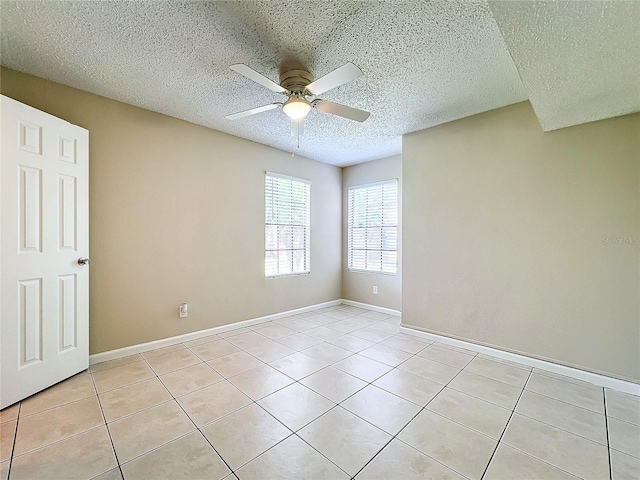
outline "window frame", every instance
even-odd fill
[[[398,272],[398,258],[399,218],[399,209],[398,188],[399,182],[398,178],[392,178],[390,179],[364,184],[348,186],[347,195],[347,271],[355,273],[363,273],[395,276]],[[356,190],[363,190],[386,185],[393,185],[395,188],[395,207],[396,211],[395,215],[396,221],[393,225],[386,224],[383,217],[381,226],[367,224],[366,228],[380,228],[382,237],[382,230],[385,228],[395,228],[396,242],[395,250],[386,250],[382,249],[382,240],[380,244],[380,249],[368,248],[367,240],[365,240],[365,249],[356,249],[364,252],[366,266],[366,259],[369,252],[380,252],[382,257],[382,252],[388,251],[395,252],[396,255],[393,272],[388,272],[382,271],[383,265],[382,258],[380,262],[380,270],[353,268],[353,221],[354,217],[352,195]],[[384,200],[384,192],[382,192],[381,199]]]
[[[311,274],[311,184],[311,180],[301,178],[273,172],[266,171],[264,183],[264,267],[263,271],[266,279],[269,279],[294,276],[307,275]],[[306,219],[305,225],[292,223],[283,224],[268,221],[268,183],[270,178],[283,179],[302,184],[306,191],[306,204],[303,202]],[[304,249],[288,248],[268,248],[268,226],[297,227],[304,227]],[[267,258],[268,252],[276,252],[277,257],[279,252],[290,252],[304,250],[304,260],[306,268],[304,271],[271,274],[267,273]],[[280,263],[276,258],[276,270],[279,270]],[[291,252],[292,258],[292,270],[293,268],[293,255]],[[273,201],[275,201],[274,195],[272,194]]]

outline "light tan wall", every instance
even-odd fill
[[[636,114],[543,133],[529,103],[521,103],[404,136],[403,143],[404,270],[403,287],[403,322],[423,329],[636,381],[640,380],[640,248],[637,241],[640,234],[640,115]]]
[[[1,84],[3,94],[88,129],[90,134],[90,350],[95,353],[341,298],[341,168],[292,156],[287,153],[192,124],[3,68]],[[311,189],[311,275],[276,279],[264,279],[264,176],[265,170],[311,179]],[[189,318],[178,320],[178,304],[189,302]]]
[[[401,196],[402,188],[402,157],[399,155],[348,167],[343,169],[343,263],[342,278],[343,298],[400,311],[402,304],[402,227],[401,222],[398,229],[398,270],[396,275],[387,275],[371,273],[352,272],[348,270],[347,254],[348,240],[347,222],[348,202],[348,188],[352,186],[398,178],[399,205],[399,222],[402,214]],[[372,292],[374,285],[379,287],[379,292],[376,296]]]

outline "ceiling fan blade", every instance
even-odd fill
[[[318,95],[349,82],[363,75],[362,71],[357,66],[352,63],[347,63],[317,80],[306,86],[306,90],[313,95]]]
[[[234,120],[248,116],[274,109],[282,104],[276,103],[271,104],[243,111],[226,116],[225,118],[229,120]]]
[[[370,116],[370,112],[365,111],[329,101],[323,100],[317,100],[313,102],[315,108],[326,113],[340,116],[349,119],[361,122],[363,122]]]
[[[274,92],[279,93],[286,93],[286,89],[277,84],[261,74],[252,69],[246,65],[242,64],[236,64],[229,67],[236,72],[265,87]]]
[[[302,119],[296,120],[292,119],[291,122],[291,136],[293,137],[300,136],[303,134],[304,126],[304,118]]]

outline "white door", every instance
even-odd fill
[[[0,409],[5,407],[58,382],[88,367],[88,265],[78,260],[88,256],[88,131],[2,95],[0,101],[1,118],[0,219],[0,291]]]

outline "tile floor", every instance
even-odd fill
[[[640,398],[446,345],[399,333],[399,318],[342,305],[231,331],[97,365],[1,412],[0,480],[37,479],[279,479],[481,479],[640,479]]]

